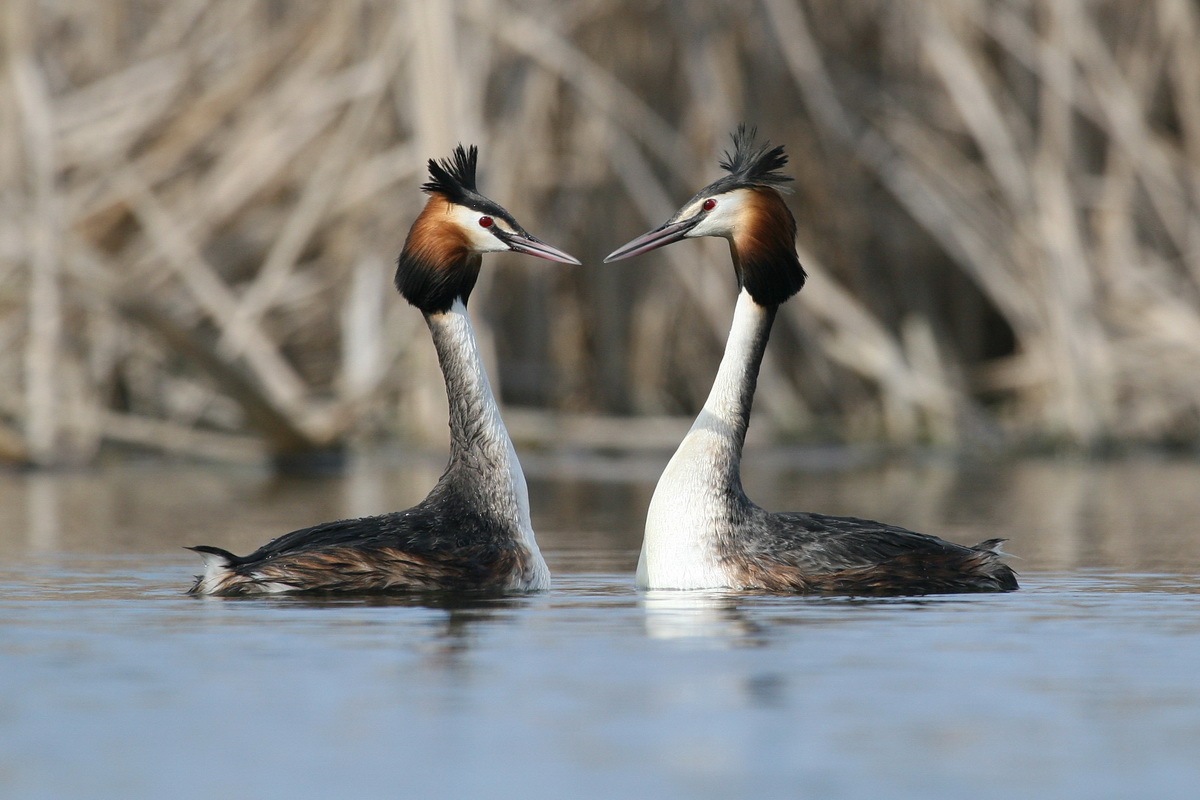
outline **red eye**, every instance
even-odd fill
[[[488,228],[492,227],[494,225],[494,221],[492,217],[486,215],[479,218],[479,224],[481,227]]]
[[[717,206],[717,200],[710,198],[703,201],[702,207],[704,211],[710,211]]]

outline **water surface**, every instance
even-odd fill
[[[876,517],[966,542],[1007,535],[1025,588],[1014,594],[867,600],[634,591],[631,578],[645,505],[659,464],[616,458],[605,463],[550,455],[528,458],[536,528],[556,580],[547,595],[502,599],[197,599],[182,594],[199,563],[179,546],[203,541],[242,552],[285,530],[325,519],[384,510],[418,500],[440,471],[436,459],[364,461],[346,480],[280,482],[251,469],[131,464],[90,473],[0,475],[0,796],[8,798],[257,796],[687,798],[799,797],[1058,798],[1192,797],[1200,779],[1200,491],[1200,466],[1151,458],[1096,464],[1051,460],[968,467],[945,462],[881,466],[764,452],[745,478],[749,492],[765,505]]]

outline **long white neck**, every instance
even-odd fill
[[[776,309],[759,305],[743,289],[738,297],[731,330],[714,384],[702,411],[660,477],[649,508],[637,575],[637,586],[644,588],[708,588],[728,585],[717,550],[721,535],[731,533],[739,511],[749,505],[741,487],[740,462],[759,369]]]
[[[446,383],[451,437],[450,462],[436,491],[454,492],[510,529],[529,552],[531,565],[527,589],[543,589],[549,586],[549,571],[537,545],[532,528],[527,483],[489,382],[466,307],[461,300],[456,300],[448,312],[425,314]]]

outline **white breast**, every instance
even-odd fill
[[[717,547],[719,535],[734,536],[737,532],[718,529],[729,524],[731,498],[741,497],[739,470],[743,436],[738,432],[750,410],[748,404],[761,353],[773,317],[743,290],[739,295],[725,352],[705,406],[659,480],[649,508],[636,582],[640,588],[687,589],[732,587],[734,578],[723,565]]]
[[[717,588],[729,585],[728,577],[718,561],[714,539],[713,520],[722,517],[720,477],[714,472],[712,455],[720,434],[711,429],[711,418],[702,413],[666,468],[657,485],[649,507],[636,581],[638,588],[671,589]]]

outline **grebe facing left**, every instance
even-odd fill
[[[410,230],[398,262],[395,283],[400,293],[423,313],[433,339],[446,384],[451,438],[449,466],[428,496],[412,509],[365,518],[332,522],[285,534],[244,557],[214,546],[193,547],[204,559],[204,570],[189,591],[194,594],[235,595],[293,592],[348,592],[367,593],[434,590],[535,591],[548,589],[551,576],[534,538],[526,482],[485,373],[466,306],[479,273],[482,253],[510,250],[568,264],[581,262],[528,234],[505,209],[478,193],[476,186],[477,147],[457,147],[451,160],[429,161],[430,181],[421,186],[430,198]]]
[[[661,476],[650,503],[636,579],[641,588],[684,589],[711,588],[850,595],[916,595],[936,593],[1009,591],[1019,588],[1014,572],[1001,561],[998,539],[970,547],[874,521],[801,512],[769,513],[748,500],[741,485],[740,463],[758,372],[778,306],[802,288],[806,278],[795,249],[796,223],[777,187],[792,179],[778,171],[788,161],[782,147],[755,144],[755,130],[740,126],[721,165],[729,173],[694,195],[667,223],[619,248],[606,261],[631,257],[686,238],[717,236],[729,240],[739,289],[732,327],[715,382],[703,409]]]

